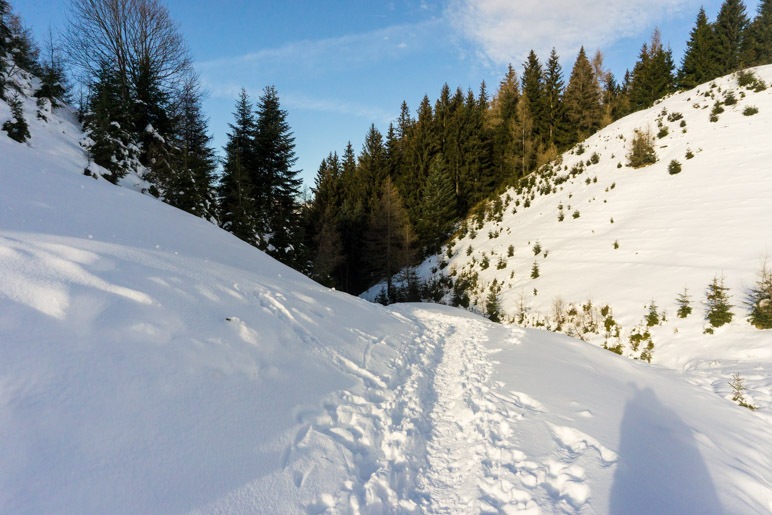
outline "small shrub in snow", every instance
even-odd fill
[[[616,251],[619,247],[619,243],[618,240],[615,240],[613,244],[613,247]]]
[[[657,308],[656,303],[652,300],[651,304],[648,306],[648,310],[647,314],[645,318],[647,327],[652,327],[660,324],[660,317],[658,311],[657,313]]]
[[[653,144],[653,139],[649,131],[636,131],[632,141],[631,147],[628,156],[628,165],[634,168],[644,167],[655,163],[657,159]]]
[[[572,217],[575,219],[579,218],[581,215],[580,216],[580,211],[577,210],[572,213]]]
[[[744,383],[744,379],[738,373],[734,373],[731,380],[728,384],[732,389],[732,400],[740,406],[747,408],[754,411],[759,408],[746,401],[745,396],[746,387]]]
[[[737,104],[737,100],[735,96],[733,91],[729,90],[726,94],[724,98],[724,104],[728,106]]]
[[[7,101],[11,111],[12,118],[4,123],[2,126],[2,130],[6,132],[10,138],[20,143],[24,143],[30,138],[30,134],[28,126],[23,114],[23,103],[17,93]]]
[[[715,276],[713,280],[709,285],[706,291],[706,301],[705,299],[706,308],[705,319],[709,322],[712,327],[720,327],[732,321],[733,315],[731,310],[732,306],[729,302],[728,288],[724,284],[724,277]]]
[[[507,255],[509,257],[513,257],[514,255],[515,250],[514,245],[509,245]]]
[[[538,264],[535,260],[532,267],[530,278],[531,277],[532,279],[536,279],[540,276]]]
[[[685,156],[686,159],[689,160],[693,158],[694,157],[694,153],[689,149],[687,149]]]
[[[542,248],[540,242],[537,240],[534,245],[533,248],[533,252],[535,256],[538,256],[541,252]]]
[[[692,313],[691,300],[688,291],[685,286],[683,292],[678,295],[677,300],[678,307],[677,316],[682,319],[687,317]]]
[[[746,106],[743,111],[743,115],[746,116],[751,116],[756,114],[760,111],[757,107],[753,106]]]
[[[680,162],[674,159],[670,162],[668,167],[668,171],[670,175],[674,175],[679,173],[682,171],[682,167]]]
[[[661,139],[665,137],[669,134],[669,130],[668,127],[663,125],[660,129],[657,134],[657,139]]]
[[[590,162],[592,164],[598,164],[600,159],[599,153],[595,152],[591,155]]]
[[[759,329],[772,329],[772,268],[770,268],[765,260],[764,264],[762,265],[756,285],[749,290],[746,300],[746,304],[750,309],[749,321],[753,326]]]

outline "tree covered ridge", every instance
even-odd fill
[[[664,46],[659,29],[644,43],[633,67],[620,82],[605,68],[601,51],[589,56],[581,47],[567,80],[554,48],[544,64],[532,50],[519,73],[510,65],[492,97],[483,82],[478,91],[451,90],[446,83],[434,103],[425,95],[413,115],[404,101],[399,115],[384,135],[371,125],[359,156],[355,156],[349,143],[342,159],[334,151],[322,161],[316,175],[312,199],[305,208],[308,274],[325,284],[357,294],[390,275],[391,267],[375,266],[366,242],[376,228],[370,221],[386,178],[394,185],[404,210],[404,217],[413,253],[395,253],[404,257],[401,267],[415,264],[419,259],[437,252],[456,224],[493,195],[513,185],[603,127],[635,111],[648,108],[664,96],[750,66],[772,63],[772,1],[761,1],[756,17],[750,22],[742,0],[725,0],[714,22],[709,22],[703,8],[699,12],[680,66],[676,67],[670,48]],[[389,280],[388,300],[417,299],[416,294],[396,295]],[[417,292],[408,275],[409,291]],[[402,247],[408,246],[408,239],[397,243]]]

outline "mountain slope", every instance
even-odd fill
[[[667,370],[633,362],[565,336],[493,324],[473,314],[442,306],[408,305],[385,308],[321,287],[209,223],[176,210],[149,197],[82,175],[87,159],[76,143],[82,136],[66,111],[52,112],[48,122],[36,119],[31,102],[24,103],[32,135],[28,145],[0,138],[0,513],[138,513],[177,512],[344,513],[546,511],[768,512],[772,507],[772,463],[763,451],[772,440],[768,414],[747,411]],[[8,113],[0,101],[0,118]]]
[[[735,74],[666,98],[653,107],[617,121],[563,155],[559,161],[492,202],[477,216],[469,219],[443,253],[424,262],[418,273],[426,281],[444,275],[469,280],[473,310],[485,312],[491,289],[496,289],[504,320],[528,326],[546,327],[581,337],[602,346],[617,347],[625,355],[641,359],[647,340],[636,348],[630,337],[648,331],[653,343],[652,362],[680,370],[695,370],[690,380],[727,395],[726,384],[734,372],[748,377],[749,390],[760,407],[772,403],[772,348],[769,330],[760,331],[747,324],[747,290],[755,285],[766,256],[772,251],[772,148],[768,142],[772,127],[772,87],[757,92],[750,86],[740,87]],[[706,289],[715,277],[725,277],[735,318],[728,326],[711,329],[704,319]],[[628,166],[628,156],[636,131],[653,134],[657,163],[637,169]],[[687,287],[693,313],[685,319],[677,318],[677,298]],[[753,70],[767,84],[772,83],[772,65]],[[645,318],[652,303],[660,321],[648,328]],[[715,122],[710,121],[716,103],[724,109]],[[674,159],[682,166],[679,174],[668,173]],[[764,373],[753,372],[757,365],[763,367]],[[375,297],[378,286],[367,295]]]

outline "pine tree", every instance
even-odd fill
[[[201,106],[202,96],[197,77],[192,75],[188,78],[181,93],[174,118],[174,147],[171,178],[169,183],[164,185],[163,197],[165,201],[196,216],[215,221],[218,215],[217,205],[214,195],[214,175],[216,167],[216,159],[214,151],[210,145],[211,137],[207,132],[207,126]]]
[[[255,167],[251,176],[256,208],[263,245],[274,257],[287,264],[298,265],[297,260],[301,255],[301,230],[300,210],[298,199],[302,180],[298,177],[299,171],[293,169],[296,162],[294,138],[287,121],[287,112],[281,108],[277,92],[273,85],[265,88],[257,104],[254,141],[255,157]]]
[[[228,140],[225,147],[225,157],[219,190],[221,218],[220,222],[222,227],[248,243],[255,245],[257,241],[256,209],[251,177],[254,172],[255,164],[254,138],[255,128],[255,121],[252,104],[246,91],[242,89],[234,111],[235,124],[228,124],[231,130],[227,136]]]
[[[513,136],[513,127],[517,114],[517,107],[520,97],[519,82],[515,71],[510,63],[504,78],[500,83],[499,88],[491,103],[491,106],[486,115],[486,125],[491,134],[493,151],[492,159],[495,174],[499,181],[512,176],[515,172],[515,168],[518,161],[515,145],[516,141]]]
[[[595,76],[593,68],[586,55],[582,46],[575,62],[564,97],[565,111],[571,137],[569,139],[573,142],[582,140],[596,131],[600,128],[602,115],[600,101],[600,88]]]
[[[688,89],[695,87],[716,77],[713,63],[710,58],[713,34],[713,29],[707,18],[704,8],[700,8],[694,27],[691,32],[681,64],[677,81],[679,88]]]
[[[677,300],[678,307],[677,316],[682,319],[687,317],[691,314],[692,310],[691,303],[691,298],[686,287],[685,286],[683,292],[678,295]]]
[[[529,103],[529,111],[534,121],[533,132],[536,147],[542,143],[549,131],[548,120],[546,113],[545,98],[544,72],[540,62],[534,51],[531,50],[524,65],[524,69],[522,79],[522,91],[523,95],[527,96]]]
[[[54,40],[52,32],[49,30],[48,38],[45,48],[44,56],[41,62],[41,75],[40,73],[41,84],[34,96],[38,98],[45,98],[49,100],[54,108],[58,106],[60,100],[68,101],[68,84],[61,53],[61,49]]]
[[[662,44],[659,30],[654,30],[650,44],[644,44],[639,55],[639,59],[634,68],[628,94],[630,101],[630,107],[634,110],[640,110],[651,106],[657,100],[675,90],[674,66],[670,49],[665,50]]]
[[[10,7],[7,0],[0,0],[0,99],[5,99],[6,67],[5,57],[8,55],[8,43],[10,39],[10,28],[8,24],[8,17],[10,13]]]
[[[378,280],[385,279],[387,283],[387,297],[392,302],[396,297],[393,285],[393,276],[403,268],[412,262],[412,247],[414,239],[407,215],[398,191],[388,176],[382,183],[380,194],[373,208],[370,218],[367,239],[366,260],[369,266],[372,280]]]
[[[431,163],[428,179],[422,189],[422,197],[421,214],[417,226],[417,232],[420,240],[424,247],[427,254],[438,252],[442,243],[449,233],[455,218],[455,198],[452,180],[446,164],[441,155],[437,155]]]
[[[741,69],[745,65],[742,61],[742,50],[744,46],[743,42],[748,22],[744,3],[740,0],[724,0],[713,26],[713,34],[711,50],[711,59],[714,63],[716,76],[721,76]]]
[[[746,60],[744,64],[748,66],[752,66],[763,65],[772,63],[772,0],[761,0],[758,6],[757,15],[748,27],[744,41],[744,45],[743,54]]]
[[[553,48],[548,61],[545,73],[545,105],[548,130],[546,141],[548,146],[553,145],[558,149],[563,148],[568,145],[565,132],[565,112],[563,102],[564,84],[562,68],[559,62],[559,58],[555,49]]]
[[[750,312],[749,321],[753,326],[759,329],[772,329],[772,270],[765,260],[759,272],[759,276],[756,285],[749,290],[746,302]]]
[[[733,315],[729,301],[728,289],[724,284],[724,277],[715,276],[713,280],[708,287],[706,293],[706,308],[705,319],[710,323],[712,327],[720,327],[732,321]]]
[[[20,143],[26,142],[30,137],[29,129],[23,113],[23,104],[21,99],[17,93],[9,99],[8,103],[11,109],[11,114],[12,118],[4,123],[1,129],[6,132],[10,138]]]

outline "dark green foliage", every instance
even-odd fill
[[[682,319],[688,317],[692,312],[691,302],[691,298],[686,287],[685,286],[683,292],[679,294],[676,300],[678,305],[677,316]]]
[[[499,288],[495,282],[490,287],[485,303],[485,313],[490,321],[500,323],[502,320],[502,315],[499,297]]]
[[[745,31],[749,23],[747,18],[745,6],[742,0],[724,0],[713,26],[713,39],[711,47],[710,57],[715,69],[715,76],[721,76],[738,70],[743,67],[745,58],[742,54]]]
[[[234,124],[229,124],[230,130],[225,148],[225,157],[219,190],[221,218],[220,222],[222,227],[244,241],[256,246],[258,235],[256,217],[256,208],[251,177],[251,171],[254,167],[255,160],[253,140],[255,129],[255,118],[253,112],[253,106],[246,91],[242,89],[234,114]]]
[[[660,317],[657,308],[656,303],[652,300],[651,304],[648,307],[647,313],[645,319],[647,327],[652,327],[660,324]]]
[[[26,142],[30,137],[29,129],[23,113],[23,103],[21,99],[18,95],[15,95],[8,100],[11,111],[12,118],[4,123],[1,130],[5,131],[10,138],[20,143]]]
[[[372,210],[366,242],[367,249],[366,260],[369,267],[372,283],[385,279],[387,283],[387,295],[390,300],[395,300],[395,294],[393,286],[393,276],[403,268],[412,263],[414,238],[407,214],[396,186],[392,182],[388,176],[383,182],[379,194]]]
[[[644,167],[655,163],[657,159],[653,144],[653,139],[651,135],[648,131],[636,131],[632,141],[630,151],[628,155],[628,165],[634,168]]]
[[[755,327],[759,329],[772,329],[772,268],[770,268],[765,260],[760,270],[756,285],[749,289],[745,302],[750,311],[749,318],[749,322]]]
[[[746,106],[743,110],[743,115],[746,116],[751,116],[757,114],[759,111],[757,107],[753,106]]]
[[[277,91],[272,85],[264,89],[256,107],[255,133],[253,138],[255,166],[250,175],[252,184],[259,230],[264,247],[270,254],[286,264],[298,266],[297,260],[301,257],[300,208],[298,200],[302,180],[298,177],[299,171],[293,169],[296,162],[294,137],[287,121],[287,112],[281,108]]]
[[[679,161],[675,160],[671,160],[671,161],[668,166],[668,170],[669,174],[674,175],[680,173],[682,169],[681,163]]]
[[[720,327],[732,321],[733,315],[731,310],[732,306],[729,302],[728,288],[724,284],[724,277],[715,276],[706,291],[706,308],[705,319],[709,322],[712,327]]]
[[[711,46],[713,39],[713,31],[706,14],[704,8],[700,8],[695,25],[691,32],[678,74],[678,87],[685,89],[693,88],[716,77],[713,63],[711,59]]]
[[[662,44],[659,31],[655,30],[650,43],[643,45],[637,62],[633,70],[628,92],[631,110],[637,110],[647,108],[659,99],[675,90],[674,66],[671,49],[665,49]]]
[[[571,140],[579,141],[595,132],[600,128],[602,114],[600,102],[600,88],[592,66],[587,57],[582,46],[575,62],[564,97],[566,116],[571,133]]]
[[[540,275],[538,263],[535,260],[532,267],[530,278],[534,279],[538,279]]]
[[[757,15],[748,27],[743,42],[743,51],[742,53],[746,66],[754,66],[768,64],[772,63],[772,0],[761,0],[758,6]]]
[[[53,107],[58,107],[61,101],[67,102],[69,99],[68,91],[69,87],[66,75],[60,48],[53,38],[53,36],[49,31],[49,39],[46,44],[44,55],[41,60],[40,69],[40,76],[41,84],[34,96],[38,98],[44,98],[49,99]]]

